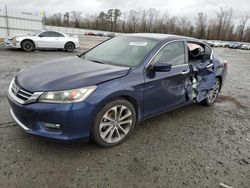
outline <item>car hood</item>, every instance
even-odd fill
[[[10,40],[13,39],[15,37],[32,37],[32,35],[13,35],[6,38]]]
[[[110,65],[102,64],[84,60],[78,57],[70,57],[52,61],[34,66],[28,69],[24,70],[20,72],[16,75],[16,81],[19,86],[27,90],[32,92],[45,91],[49,91],[64,90],[78,88],[95,85],[103,82],[125,76],[129,72],[130,68],[128,67],[122,67]]]

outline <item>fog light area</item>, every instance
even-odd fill
[[[47,128],[58,129],[62,128],[61,127],[61,125],[59,124],[46,123],[44,122],[43,126]]]

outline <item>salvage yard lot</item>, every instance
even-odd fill
[[[219,187],[220,182],[235,187],[249,187],[250,183],[250,78],[250,51],[234,50],[222,48],[214,50],[229,62],[229,70],[225,84],[220,96],[213,107],[205,107],[194,104],[159,116],[141,123],[135,130],[130,138],[123,144],[113,148],[105,149],[99,147],[93,143],[74,143],[68,144],[49,141],[28,135],[15,124],[10,115],[6,95],[8,85],[15,74],[20,70],[47,60],[77,55],[80,51],[73,53],[69,53],[62,51],[37,51],[30,53],[26,53],[20,50],[12,50],[6,49],[1,46],[0,51],[0,167],[0,187],[121,187]],[[95,41],[89,45],[84,42],[83,48],[88,48],[97,43]]]

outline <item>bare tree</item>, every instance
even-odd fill
[[[71,13],[67,12],[63,15],[63,22],[65,26],[69,27],[70,21],[70,14]]]
[[[56,13],[51,16],[49,16],[45,18],[46,22],[46,24],[51,25],[60,26],[62,23],[62,14],[60,13]]]
[[[223,25],[223,20],[225,16],[226,13],[225,12],[223,8],[221,7],[220,6],[220,11],[216,11],[217,19],[218,23],[217,30],[217,39],[220,39],[222,29]]]
[[[148,27],[148,31],[151,32],[153,23],[156,13],[157,15],[156,11],[157,13],[156,9],[150,8],[149,10],[148,8],[147,15],[148,13],[149,22]]]
[[[206,34],[207,21],[207,17],[204,13],[200,12],[199,12],[197,17],[196,20],[196,34],[198,38],[204,39]]]
[[[227,37],[228,39],[231,34],[232,25],[231,21],[233,13],[232,7],[231,9],[229,9],[226,13],[226,19],[225,17],[224,22],[223,26],[224,24],[224,29],[223,31],[224,35],[222,39],[225,40]]]
[[[250,16],[243,16],[245,17],[241,17],[240,24],[238,27],[239,33],[239,41],[242,41],[243,36],[247,21],[248,21],[249,17]]]
[[[46,24],[50,25],[74,27],[117,32],[151,32],[175,34],[183,35],[205,39],[216,40],[237,40],[250,42],[250,28],[248,24],[249,16],[243,16],[240,21],[239,25],[236,28],[232,20],[233,16],[233,10],[222,8],[215,12],[215,17],[208,18],[203,12],[199,12],[195,18],[195,22],[187,17],[178,17],[174,16],[170,17],[167,12],[161,13],[155,9],[151,8],[149,9],[131,10],[127,12],[123,12],[118,9],[111,9],[107,11],[102,11],[98,14],[87,14],[83,16],[81,12],[77,11],[67,12],[63,14],[58,13],[45,17]]]
[[[129,13],[129,21],[132,25],[132,28],[129,23],[130,29],[132,32],[136,32],[136,24],[137,24],[139,20],[138,13],[136,10],[130,10]]]
[[[147,11],[146,10],[142,10],[141,15],[141,32],[146,32],[147,30]]]
[[[81,14],[83,14],[79,11],[77,11],[73,10],[71,13],[71,19],[73,23],[74,23],[76,28],[79,28],[80,26],[81,18]]]
[[[188,17],[183,16],[185,17],[181,17],[179,20],[179,29],[180,33],[178,34],[183,35],[189,35],[189,31],[191,24],[191,22],[186,18]]]
[[[169,18],[168,21],[167,25],[168,29],[168,32],[172,34],[175,34],[177,26],[176,28],[176,26],[178,19],[178,18],[174,16],[174,17]]]
[[[107,21],[107,14],[105,12],[101,11],[99,14],[98,19],[98,29],[105,30],[106,30],[106,27],[107,23],[106,25]]]

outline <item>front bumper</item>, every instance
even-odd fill
[[[89,140],[91,126],[95,113],[95,106],[89,104],[85,102],[76,103],[70,104],[57,104],[39,103],[35,103],[23,105],[16,102],[8,94],[8,98],[11,110],[11,114],[16,123],[21,127],[28,133],[38,136],[64,141],[85,140]],[[60,124],[61,127],[58,129],[49,128],[44,125],[47,123],[56,124]]]
[[[11,48],[21,48],[20,45],[20,43],[19,42],[13,43],[13,41],[9,39],[6,38],[4,41],[5,46]]]

